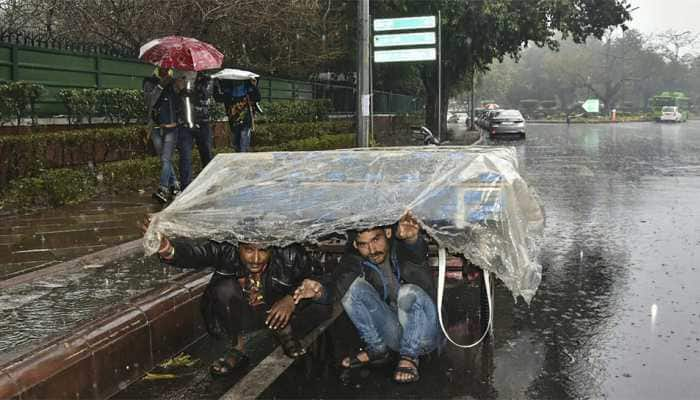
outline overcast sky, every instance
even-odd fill
[[[689,30],[695,33],[700,33],[700,0],[627,0],[634,7],[640,7],[632,13],[633,20],[627,24],[631,28],[637,29],[643,33],[660,33],[671,29],[678,32]]]

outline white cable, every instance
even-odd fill
[[[491,330],[493,317],[493,302],[490,284],[490,275],[488,271],[482,269],[489,310],[489,315],[488,324],[482,336],[474,343],[467,345],[460,344],[454,341],[448,334],[443,321],[442,311],[442,307],[444,292],[444,288],[446,276],[446,252],[445,248],[440,248],[438,254],[438,285],[437,292],[438,312],[439,322],[444,335],[454,345],[461,348],[471,348],[482,342]]]

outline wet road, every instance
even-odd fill
[[[521,172],[540,195],[548,218],[540,261],[544,267],[542,284],[531,305],[515,304],[505,288],[496,288],[495,339],[477,350],[461,350],[449,345],[441,355],[421,364],[422,380],[416,385],[400,386],[390,382],[391,368],[363,372],[342,383],[331,363],[355,344],[340,337],[352,328],[335,328],[335,345],[314,361],[298,361],[260,397],[368,398],[373,397],[458,397],[496,399],[527,398],[537,399],[550,398],[681,399],[698,398],[700,358],[700,218],[700,120],[680,125],[659,125],[651,123],[608,125],[586,125],[530,124],[527,139],[487,141],[491,145],[515,145],[519,151]],[[460,329],[461,307],[452,307],[449,317],[455,329]],[[469,298],[469,290],[458,285],[452,289],[452,299]]]

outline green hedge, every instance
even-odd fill
[[[301,100],[279,101],[268,102],[264,101],[260,103],[264,111],[258,115],[258,120],[263,123],[267,122],[272,123],[309,122],[327,120],[329,115],[333,110],[331,99],[317,99],[315,100]]]
[[[0,204],[8,203],[19,208],[41,206],[58,206],[68,204],[73,204],[88,200],[96,194],[96,180],[94,175],[85,168],[70,169],[63,168],[61,169],[47,170],[36,176],[27,178],[18,179],[10,183],[9,187]]]
[[[147,154],[150,144],[149,133],[146,126],[137,125],[133,126],[87,129],[49,133],[21,135],[0,136],[0,186],[18,177],[33,176],[45,169],[81,165],[90,162],[97,164],[107,161],[113,161],[139,157]],[[273,146],[290,141],[348,132],[352,131],[352,121],[321,121],[310,123],[257,124],[254,136],[252,146]]]
[[[105,163],[91,169],[84,167],[43,170],[34,176],[16,179],[9,183],[8,189],[0,194],[0,208],[9,207],[18,208],[54,206],[53,207],[85,201],[102,192],[147,189],[156,188],[160,171],[160,161],[157,156],[134,159]],[[355,134],[335,134],[298,140],[273,146],[253,148],[254,151],[287,151],[310,150],[327,150],[353,147]],[[193,155],[193,168],[195,172],[200,170],[199,154],[195,151]],[[222,148],[219,153],[232,152],[230,148]],[[178,161],[177,155],[173,161],[177,167]]]
[[[32,125],[36,125],[37,122],[35,105],[39,97],[44,94],[46,90],[43,85],[24,81],[14,81],[0,84],[0,124],[7,122],[13,119],[19,126],[22,118],[28,116],[32,118]]]
[[[132,126],[128,127],[118,127],[23,135],[0,136],[0,187],[15,178],[35,175],[45,169],[85,164],[89,162],[95,163],[131,158],[144,155],[149,145],[150,140],[147,135],[147,129],[143,126]]]
[[[134,89],[64,89],[58,92],[58,98],[62,100],[68,113],[69,123],[74,124],[84,121],[91,122],[94,117],[102,116],[108,118],[109,122],[125,124],[135,121],[145,123],[147,118],[145,110],[142,91]],[[329,114],[332,110],[332,102],[328,99],[318,99],[316,100],[304,100],[262,102],[263,113],[258,114],[259,123],[313,122],[327,120]],[[225,115],[222,103],[213,103],[210,107],[210,119],[220,121]]]
[[[334,134],[297,140],[292,141],[273,146],[266,146],[254,147],[253,151],[257,152],[272,151],[306,151],[329,150],[346,148],[350,148],[354,147],[356,135],[355,133],[346,133],[344,134]]]
[[[346,120],[336,120],[334,121],[325,121],[321,122],[261,124],[256,125],[255,131],[252,138],[252,146],[274,146],[281,143],[309,138],[316,138],[322,136],[350,132],[353,130],[353,122]]]

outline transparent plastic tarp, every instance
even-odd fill
[[[540,283],[541,267],[536,261],[538,242],[544,226],[544,215],[538,199],[518,173],[515,148],[471,147],[428,147],[360,149],[314,152],[238,153],[217,155],[191,185],[168,207],[154,216],[144,241],[146,254],[156,253],[159,242],[156,235],[237,242],[241,241],[280,246],[296,242],[316,243],[334,233],[344,233],[348,230],[395,223],[408,209],[418,219],[424,229],[438,244],[454,254],[461,254],[474,263],[496,274],[516,296],[521,295],[529,302]]]

